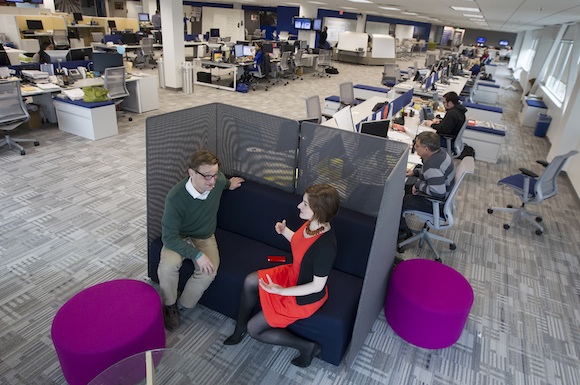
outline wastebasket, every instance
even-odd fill
[[[183,74],[182,85],[183,92],[186,94],[190,94],[193,93],[193,62],[187,62],[187,61],[182,63],[182,70]]]
[[[158,73],[159,87],[161,88],[165,88],[164,68],[163,58],[160,58],[156,61],[158,69]]]
[[[550,124],[552,119],[552,117],[546,114],[540,113],[539,112],[536,127],[534,133],[535,136],[540,137],[545,137]]]

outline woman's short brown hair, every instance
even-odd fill
[[[204,149],[205,150],[200,150],[195,152],[190,158],[188,163],[188,167],[194,170],[198,170],[201,165],[214,165],[219,164],[219,160],[216,155],[209,151]]]
[[[308,202],[310,207],[314,214],[314,219],[315,219],[322,223],[330,222],[336,213],[337,213],[340,206],[340,196],[335,188],[327,184],[316,184],[308,187],[305,192],[308,196]]]

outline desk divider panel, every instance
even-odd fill
[[[294,120],[266,114],[224,104],[218,104],[217,111],[217,149],[222,171],[228,175],[241,177],[289,192],[294,192],[296,181],[297,154],[299,134],[299,123]]]

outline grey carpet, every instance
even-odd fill
[[[504,214],[487,215],[486,207],[520,202],[509,191],[498,187],[495,182],[524,166],[542,172],[535,159],[544,159],[549,149],[548,139],[533,137],[533,129],[518,126],[521,92],[502,89],[500,99],[509,131],[497,165],[476,162],[476,172],[467,179],[458,197],[459,219],[456,227],[443,233],[457,241],[457,250],[442,252],[443,262],[461,272],[473,286],[476,299],[461,339],[451,348],[433,351],[412,346],[398,337],[380,314],[353,366],[333,366],[316,358],[308,369],[299,369],[288,363],[295,354],[292,349],[265,345],[246,337],[242,343],[233,347],[222,346],[223,339],[233,331],[235,321],[201,306],[184,314],[181,329],[167,335],[167,346],[198,353],[221,371],[221,384],[413,384],[454,384],[509,385],[580,384],[580,246],[580,210],[575,192],[563,177],[560,181],[560,194],[537,208],[545,216],[545,235],[536,237],[531,227],[523,223],[507,231],[501,227],[508,217]],[[345,81],[379,86],[382,68],[335,63],[341,74],[322,79],[310,76],[268,89],[243,94],[195,86],[194,94],[186,95],[178,91],[160,90],[160,110],[119,121],[119,135],[94,142],[62,132],[49,124],[38,130],[18,130],[21,136],[38,138],[40,147],[26,146],[27,155],[22,157],[17,151],[0,150],[0,384],[66,384],[50,339],[51,321],[59,307],[75,293],[98,282],[125,277],[146,280],[145,155],[145,117],[183,108],[218,101],[292,118],[305,118],[304,96],[315,93],[323,97],[338,93],[338,83]],[[428,248],[410,247],[401,258],[434,258]],[[507,67],[499,67],[498,80],[503,86],[509,84]]]

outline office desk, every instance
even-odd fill
[[[383,103],[391,100],[384,97],[374,96],[361,103],[356,106],[351,108],[352,119],[355,126],[359,123],[364,119],[372,114],[374,106],[378,103]],[[322,123],[322,125],[330,127],[338,128],[334,119],[330,119]]]
[[[208,60],[198,59],[193,60],[194,65],[193,72],[193,82],[194,84],[232,91],[236,91],[238,76],[238,69],[246,66],[253,65],[253,62],[239,63],[213,62]],[[209,72],[211,78],[213,69],[224,70],[231,71],[233,76],[232,84],[231,86],[227,85],[202,82],[198,81],[198,72]]]

